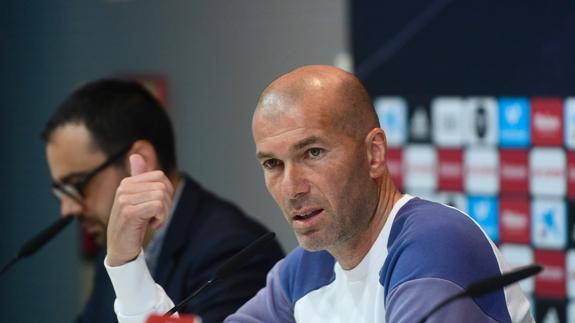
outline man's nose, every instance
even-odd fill
[[[304,195],[308,193],[310,189],[309,183],[305,176],[304,172],[301,168],[296,165],[286,165],[285,167],[283,180],[282,185],[282,189],[285,197],[292,199],[297,199]]]
[[[66,216],[70,215],[75,216],[82,214],[83,209],[83,205],[78,201],[70,197],[66,196],[62,196],[60,200],[60,211],[61,215]]]

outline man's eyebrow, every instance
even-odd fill
[[[87,172],[72,172],[60,178],[59,182],[62,183],[66,183],[76,178],[85,176]]]
[[[269,158],[274,158],[274,156],[273,154],[259,151],[256,154],[256,158],[259,160]]]
[[[290,151],[297,151],[302,149],[306,147],[317,143],[322,141],[320,137],[316,136],[310,136],[298,142],[290,148]]]
[[[306,147],[323,141],[320,137],[314,135],[303,139],[296,143],[291,147],[288,149],[292,152],[295,152],[300,150]],[[258,151],[256,154],[256,158],[259,160],[269,158],[276,158],[274,154],[272,153]]]

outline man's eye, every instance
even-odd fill
[[[268,169],[272,169],[278,167],[280,164],[279,160],[275,159],[269,159],[265,161],[264,160],[263,164],[262,164],[264,168]]]
[[[308,153],[310,156],[315,158],[320,156],[322,154],[323,150],[324,149],[318,148],[312,148],[308,150]]]

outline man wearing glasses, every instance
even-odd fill
[[[101,245],[106,243],[107,225],[117,188],[122,180],[131,174],[128,156],[136,156],[143,170],[162,177],[171,188],[173,203],[167,221],[161,226],[154,226],[145,232],[143,250],[140,257],[147,265],[154,279],[161,284],[172,300],[177,303],[206,281],[215,269],[227,259],[266,231],[262,226],[246,216],[235,206],[206,191],[188,176],[177,170],[172,125],[164,109],[142,86],[135,82],[111,79],[103,79],[85,85],[68,97],[46,124],[42,136],[46,143],[47,159],[53,181],[52,190],[60,202],[62,215],[77,217],[85,230]],[[242,273],[214,286],[187,305],[184,311],[200,315],[204,322],[220,322],[264,286],[266,272],[284,255],[277,242],[249,261]],[[94,282],[94,289],[77,322],[116,322],[114,311],[115,293],[103,266],[104,249],[98,259]]]

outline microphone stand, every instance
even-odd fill
[[[229,259],[221,266],[216,271],[211,278],[178,304],[165,313],[163,316],[168,317],[175,313],[195,297],[204,289],[214,282],[227,277],[235,272],[243,266],[246,260],[250,258],[259,251],[261,246],[275,237],[275,232],[268,232],[249,244],[248,246],[241,250]]]

